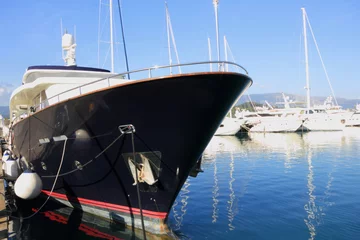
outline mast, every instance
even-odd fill
[[[307,39],[306,21],[306,13],[305,8],[301,8],[303,17],[303,24],[304,42],[305,62],[306,78],[306,87],[305,87],[307,95],[307,108],[309,111],[310,107],[310,93],[309,78],[309,74],[308,57]]]
[[[210,55],[212,55],[211,50],[211,46],[210,39],[208,36],[208,49],[209,59],[210,63],[212,60],[212,56]],[[212,72],[212,64],[211,63],[209,64],[210,68],[210,72]]]
[[[118,8],[120,21],[122,36],[123,43],[124,55],[125,59],[126,67],[127,72],[129,72],[129,67],[127,53],[125,38],[124,31],[123,23],[122,18],[122,14],[120,2],[119,0],[117,1],[118,3]],[[127,74],[129,81],[130,79],[130,73]]]
[[[167,22],[167,26],[168,42],[169,56],[170,66],[172,63],[171,55],[170,42],[170,38],[171,38],[174,49],[175,54],[177,62],[178,63],[176,64],[181,64],[180,63],[178,54],[177,50],[176,43],[174,35],[172,28],[171,20],[170,15],[167,4],[166,0],[165,2],[166,10]],[[180,74],[182,73],[181,68],[181,66],[179,65],[178,68],[178,70]],[[172,74],[172,71],[170,67],[170,74]]]
[[[227,46],[227,44],[228,46],[226,37],[224,34],[224,47],[225,57],[225,61],[228,61]],[[226,64],[226,71],[228,71],[228,64]]]
[[[169,14],[168,9],[167,2],[165,2],[166,13],[166,17],[167,33],[168,49],[168,53],[170,69],[170,76],[172,73],[172,66],[171,68],[172,62],[171,52],[170,39],[170,35],[169,18]]]
[[[113,33],[113,4],[112,0],[109,0],[109,6],[110,16],[109,14],[110,20],[110,40],[111,56],[111,72],[114,73],[114,50]]]
[[[216,60],[220,61],[220,51],[219,36],[218,19],[218,6],[219,0],[213,0],[214,7],[215,13],[216,29],[216,33],[217,49],[217,57],[218,59]],[[221,65],[219,62],[218,67],[219,72],[221,69]]]

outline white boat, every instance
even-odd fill
[[[302,119],[298,117],[294,116],[288,116],[284,115],[286,116],[278,116],[262,117],[258,118],[259,123],[254,125],[250,130],[250,132],[294,132],[298,130],[301,127],[302,123]]]
[[[301,127],[302,123],[302,119],[297,115],[295,111],[286,109],[272,109],[270,110],[256,113],[254,112],[243,112],[241,113],[237,110],[236,114],[239,118],[244,120],[244,125],[250,126],[248,130],[250,132],[295,132]]]
[[[217,136],[232,136],[239,132],[242,124],[245,121],[234,118],[225,117],[224,119],[218,128],[214,135]]]
[[[360,127],[360,104],[358,104],[357,103],[355,112],[352,112],[352,114],[348,120],[347,118],[346,126],[349,127]]]
[[[308,20],[305,8],[302,8],[303,22],[304,44],[305,61],[306,79],[306,85],[305,89],[306,89],[307,96],[306,100],[307,106],[306,110],[301,110],[301,114],[303,115],[303,129],[309,131],[342,131],[345,127],[346,117],[342,115],[332,114],[327,113],[325,110],[319,109],[321,110],[316,110],[310,107],[310,96],[309,73],[308,59],[307,38],[307,32],[306,28],[307,24],[306,23]]]
[[[346,119],[343,115],[339,114],[340,115],[334,114],[329,114],[325,112],[316,112],[315,110],[311,109],[309,110],[302,110],[303,116],[302,121],[303,119],[303,125],[301,129],[301,130],[308,131],[343,131],[346,126]]]

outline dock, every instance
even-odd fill
[[[0,195],[1,193],[0,200],[0,239],[7,239],[8,235],[8,215],[5,202],[5,190],[3,176],[3,172],[1,169],[0,174]],[[2,158],[2,152],[0,147],[0,158]],[[2,170],[2,161],[0,161],[0,167]]]
[[[2,165],[2,161],[0,161],[0,196],[0,240],[9,239],[9,236],[12,228],[13,223],[10,219],[10,214],[8,208],[7,210],[6,201],[6,194],[5,183],[3,177]],[[2,160],[2,147],[0,144],[0,157]]]

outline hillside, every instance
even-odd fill
[[[0,115],[1,115],[5,118],[9,118],[9,114],[10,116],[9,111],[9,106],[0,106]]]

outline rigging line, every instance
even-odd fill
[[[249,93],[247,93],[247,95],[250,101],[251,105],[253,108],[256,113],[257,111],[252,101]]]
[[[161,163],[167,167],[170,171],[176,175],[176,171],[172,170],[157,154],[151,149],[139,135],[135,132],[134,134],[145,146],[147,148],[159,159]]]
[[[29,116],[29,120],[32,116],[33,117],[42,123],[46,126],[53,130],[58,134],[60,134],[60,132],[53,127],[49,125],[45,122],[37,117],[35,116],[37,115],[33,114]]]
[[[171,36],[172,41],[174,48],[175,53],[178,65],[179,64],[180,64],[179,58],[177,50],[176,43],[172,27],[170,15],[169,11],[167,7],[167,6],[166,4],[166,9],[168,21],[168,26]],[[181,66],[178,66],[179,70],[180,75],[181,73]]]
[[[333,96],[335,101],[336,105],[338,105],[338,103],[336,99],[335,94],[330,81],[326,68],[321,55],[317,42],[312,29],[309,19],[306,14],[307,23],[308,23],[310,31],[312,35],[315,45],[321,61],[322,65],[323,68],[329,85]]]
[[[101,13],[101,5],[105,5],[100,2],[103,0],[100,0],[99,13],[99,23],[98,27],[99,31],[98,32],[98,57],[99,55],[98,64],[98,68],[100,65],[100,40],[104,30],[106,24],[107,24],[109,13],[110,12],[106,11],[106,15],[105,20],[101,28],[101,31],[100,29],[100,25],[101,25],[100,21],[101,21],[100,17]]]
[[[119,42],[117,40],[117,31],[115,31],[114,34],[114,40],[113,44],[114,44],[116,59],[114,56],[114,60],[117,60],[115,61],[115,65],[114,70],[116,67],[116,62],[120,62],[120,60],[119,56],[120,56],[119,52],[119,48],[118,46]],[[116,29],[116,21],[113,22],[114,25],[114,29]],[[120,68],[119,71],[120,72],[121,72]],[[116,72],[115,69],[114,72]]]
[[[229,51],[232,58],[233,62],[236,62],[235,58],[233,54],[229,45],[228,41],[226,41],[227,48]]]
[[[103,0],[99,0],[99,10],[98,25],[98,69],[100,66],[100,24],[101,8],[101,1]]]
[[[170,41],[170,37],[169,20],[169,15],[168,11],[167,2],[165,1],[166,18],[167,39],[168,53],[169,62],[170,68],[169,67],[170,73],[171,76],[172,74],[172,66],[171,68],[172,63],[171,48]]]
[[[139,170],[135,169],[137,191],[138,203],[140,210],[141,219],[143,235],[143,239],[146,240],[145,226],[144,223],[142,208],[140,194],[139,184],[138,177],[138,171]],[[135,154],[134,135],[134,131],[131,132],[132,139],[133,157],[133,158],[136,163]]]
[[[299,45],[299,55],[298,64],[299,62],[298,69],[298,82],[301,82],[300,74],[301,70],[301,64],[302,48],[302,32],[301,30],[299,37],[300,38]]]
[[[83,187],[90,186],[96,184],[100,182],[109,176],[109,175],[113,170],[114,172],[114,168],[118,161],[118,159],[121,157],[117,157],[115,161],[112,163],[110,164],[109,162],[110,167],[109,171],[97,180],[89,183],[83,184],[74,184],[68,185],[71,187]],[[125,142],[126,137],[125,135],[123,139],[122,137],[122,142],[119,148],[119,152],[121,152]],[[55,190],[61,189],[63,187],[58,187],[60,188],[56,188]]]
[[[15,218],[24,220],[29,219],[36,215],[46,204],[50,198],[53,192],[59,176],[61,175],[59,174],[62,168],[64,158],[65,154],[66,147],[67,141],[67,139],[65,139],[64,142],[64,146],[63,148],[61,160],[59,165],[58,169],[53,185],[49,194],[46,200],[45,201],[38,210],[37,210],[32,214],[30,216],[17,218],[18,217],[11,216]]]
[[[127,72],[129,72],[129,69],[128,60],[126,46],[124,32],[123,26],[122,15],[121,9],[120,0],[116,1],[118,2],[118,7],[120,20],[121,28],[123,43],[125,59]],[[130,80],[130,75],[131,74],[127,73],[128,77],[128,80]]]
[[[98,138],[110,135],[115,131],[113,129],[113,131],[106,133],[90,137],[83,138],[79,138],[73,137],[75,138],[69,138],[68,136],[68,140],[84,139],[91,139]],[[44,144],[35,144],[37,145],[29,149],[32,150],[33,150],[42,146]]]
[[[83,168],[99,157],[106,151],[117,141],[125,134],[123,133],[121,133],[118,137],[103,150],[92,159],[87,162],[84,164],[82,164],[82,168]],[[65,173],[59,174],[59,176],[63,176],[68,175],[81,169],[77,168]],[[57,175],[45,175],[47,176],[42,176],[40,177],[48,178],[52,178],[56,176]]]
[[[108,54],[109,56],[110,49],[110,45],[107,52],[107,53],[105,57],[104,64],[103,62],[102,68],[104,68],[105,63],[106,65]],[[110,78],[111,78],[111,77],[110,76]]]

